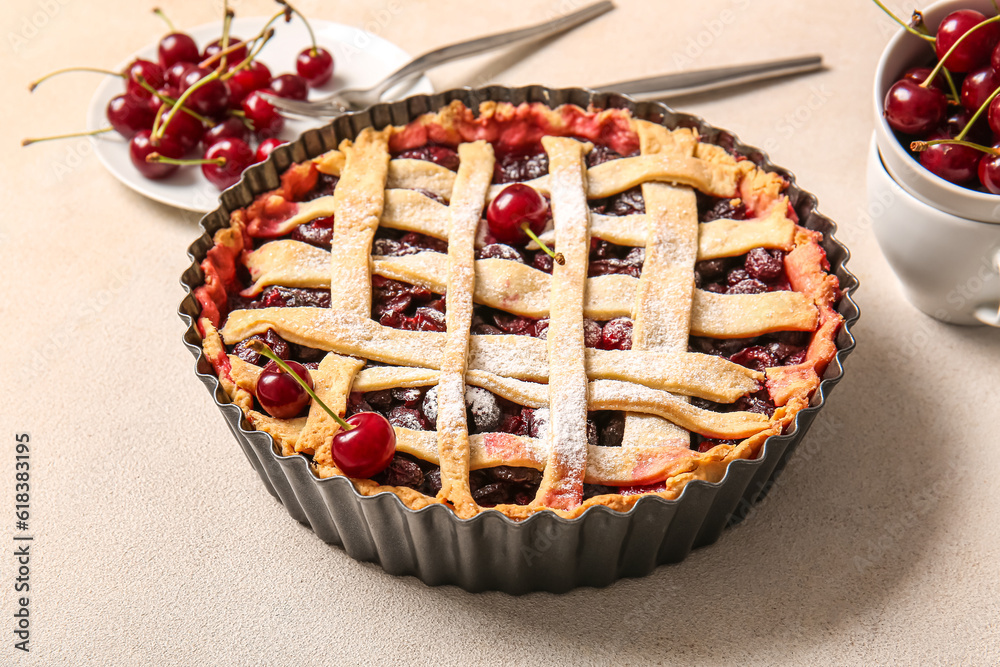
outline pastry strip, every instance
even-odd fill
[[[646,181],[641,187],[647,218],[645,257],[634,300],[632,350],[686,351],[688,344],[694,287],[693,272],[698,250],[698,217],[696,197],[691,187]],[[687,430],[658,416],[629,412],[625,416],[624,442],[645,446],[669,444],[687,449],[690,445],[690,436]],[[688,131],[674,133],[661,126],[644,121],[635,121],[642,156],[658,155],[662,152],[682,156],[691,156],[695,147]],[[687,399],[677,398],[682,404]]]
[[[569,510],[581,504],[587,457],[587,377],[584,352],[583,309],[589,254],[589,210],[586,199],[587,175],[583,157],[592,146],[571,139],[545,136],[541,142],[549,157],[552,212],[556,233],[556,245],[565,258],[565,264],[554,263],[550,295],[550,322],[547,334],[549,373],[549,394],[550,424],[548,432],[549,449],[547,462],[533,506]]]
[[[642,155],[609,161],[587,170],[587,186],[586,195],[587,199],[600,199],[616,194],[643,183],[653,181],[693,186],[706,193],[721,197],[735,196],[738,172],[735,166],[721,162],[709,162],[693,157],[676,157],[668,155]],[[550,174],[525,182],[540,192],[551,196],[551,185],[552,172],[550,163]],[[506,185],[499,184],[491,186],[488,199],[492,201]]]
[[[469,484],[469,441],[465,400],[465,377],[467,366],[475,281],[474,260],[475,255],[474,240],[492,175],[494,162],[492,146],[483,140],[459,145],[460,166],[452,194],[453,198],[448,209],[450,213],[446,302],[447,339],[442,351],[438,389],[437,441],[440,461],[442,487],[438,497],[450,501],[459,517],[468,518],[477,513],[478,507],[472,497]]]
[[[335,224],[332,244],[339,252],[331,254],[331,306],[346,314],[368,317],[371,311],[371,279],[369,270],[372,241],[383,211],[385,184],[389,157],[387,144],[388,130],[376,132],[366,127],[353,144],[347,141],[342,142],[341,151],[347,156],[334,197]]]
[[[255,334],[263,334],[271,327],[288,342],[389,364],[439,369],[446,337],[445,333],[406,331],[382,326],[368,318],[353,318],[325,308],[266,308],[232,312],[220,334],[227,344],[234,344]],[[586,368],[589,379],[612,379],[638,383],[650,387],[727,403],[759,388],[757,381],[764,375],[719,357],[696,353],[674,353],[585,349]],[[549,379],[546,341],[527,336],[506,335],[471,336],[468,368],[522,380],[545,382]]]

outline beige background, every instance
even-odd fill
[[[616,12],[517,58],[501,53],[442,68],[430,74],[438,89],[470,83],[595,84],[676,70],[821,52],[831,68],[823,74],[678,103],[762,147],[816,194],[854,252],[849,267],[861,278],[859,344],[842,383],[771,495],[746,522],[677,566],[662,567],[646,578],[562,595],[477,595],[393,577],[320,542],[265,492],[197,378],[176,315],[186,247],[198,234],[196,218],[134,195],[105,172],[82,139],[18,149],[20,137],[81,129],[95,79],[86,74],[54,81],[29,97],[24,85],[44,72],[73,63],[112,66],[162,33],[146,1],[6,0],[0,13],[0,69],[4,86],[0,146],[3,368],[0,380],[0,554],[11,551],[14,433],[28,431],[32,442],[32,653],[25,657],[11,647],[13,558],[0,556],[0,664],[353,664],[383,662],[498,664],[866,664],[995,663],[1000,657],[1000,529],[997,524],[1000,335],[994,330],[950,327],[929,319],[906,303],[872,236],[864,195],[865,152],[871,131],[870,87],[876,59],[893,26],[867,1],[711,0],[695,3],[619,0]],[[571,5],[575,0],[302,2],[306,14],[356,25],[367,23],[411,53],[474,35],[523,25]],[[213,20],[221,2],[164,2],[181,27]],[[245,0],[232,3],[244,17],[273,12],[270,2]]]

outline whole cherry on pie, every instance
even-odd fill
[[[310,401],[310,397],[304,386],[271,360],[262,370],[256,384],[255,393],[258,401],[268,413],[277,418],[289,418],[298,416]],[[304,383],[311,389],[314,384],[308,369],[297,361],[288,361],[287,364]]]
[[[385,470],[395,455],[396,438],[394,429],[388,420],[380,414],[373,412],[359,412],[347,418],[346,422],[352,428],[339,430],[334,436],[331,447],[331,454],[334,461],[343,472],[350,477],[369,478]]]

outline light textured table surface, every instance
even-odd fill
[[[646,578],[560,595],[473,594],[390,576],[321,542],[266,493],[193,370],[176,312],[188,245],[198,235],[197,218],[135,195],[104,171],[83,139],[18,148],[20,138],[80,129],[96,78],[72,75],[28,95],[26,83],[46,72],[70,64],[113,65],[162,34],[148,3],[104,0],[7,0],[0,12],[0,65],[5,96],[0,127],[0,251],[3,291],[0,308],[5,354],[0,381],[0,619],[0,665],[413,663],[478,664],[996,664],[1000,657],[1000,528],[998,521],[1000,335],[992,329],[948,327],[922,315],[906,302],[872,235],[864,194],[865,154],[872,128],[870,90],[875,62],[893,27],[869,1],[795,2],[788,0],[711,0],[695,3],[618,0],[619,9],[574,32],[521,54],[498,53],[435,70],[430,76],[438,89],[474,83],[587,85],[671,71],[821,52],[830,67],[825,73],[677,103],[767,150],[820,199],[821,210],[839,222],[862,286],[856,297],[863,311],[847,373],[772,493],[745,522],[678,565],[662,567]],[[575,5],[577,0],[508,0],[501,2],[386,0],[327,2],[301,0],[306,15],[372,28],[411,53],[479,34],[523,25]],[[13,649],[14,436],[30,432],[32,452],[31,653]],[[192,26],[215,19],[222,2],[164,2],[177,25]],[[272,13],[275,5],[261,0],[233,0],[242,17]]]

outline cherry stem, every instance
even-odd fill
[[[159,127],[162,122],[163,116],[166,111],[166,105],[160,105],[156,113],[150,135],[151,141],[154,143],[158,143],[155,139]]]
[[[114,129],[111,127],[94,130],[60,135],[38,138],[27,138],[22,140],[21,145],[26,146],[40,142],[52,140],[78,137],[83,136],[91,136],[108,132]]]
[[[193,165],[214,164],[220,167],[225,166],[226,162],[226,158],[221,156],[217,158],[209,159],[180,159],[167,157],[162,155],[157,152],[152,152],[146,156],[145,161],[153,163],[171,164],[182,166]]]
[[[225,61],[225,57],[242,48],[247,46],[257,38],[245,40],[232,43],[213,55],[199,63],[198,67],[206,69],[215,65],[216,61],[221,59]]]
[[[166,105],[172,107],[177,104],[177,100],[156,90],[139,74],[136,79],[137,83]],[[185,106],[181,109],[189,115],[199,121],[205,124],[211,124],[210,120]]]
[[[924,40],[934,42],[934,37],[920,32],[915,29],[900,19],[879,0],[873,0],[873,2],[891,18],[906,30],[912,34]]]
[[[176,32],[176,29],[173,23],[159,7],[152,8],[152,12],[164,21],[167,25],[170,32]]]
[[[303,21],[309,33],[312,44],[311,56],[315,58],[318,53],[318,45],[313,31],[306,17],[298,10],[285,0],[275,0],[281,5],[286,7],[288,11],[290,11],[299,16]]]
[[[910,149],[916,152],[923,152],[933,145],[946,144],[951,144],[965,146],[971,148],[996,156],[1000,156],[1000,150],[967,141],[955,139],[938,139],[940,140],[917,141],[911,142]]]
[[[356,427],[351,425],[329,408],[297,373],[295,372],[266,345],[260,341],[255,340],[249,342],[248,347],[272,361],[276,363],[282,370],[292,376],[319,406],[323,409],[346,431],[351,430]]]
[[[238,72],[248,67],[267,43],[273,37],[274,33],[273,28],[269,28],[259,41],[255,39],[256,44],[246,58],[233,68],[220,77],[224,81],[232,78]]]
[[[962,130],[955,138],[957,140],[963,140],[978,119],[989,106],[992,101],[1000,94],[1000,87],[999,85],[981,105]]]
[[[57,75],[70,72],[90,72],[119,77],[120,78],[126,78],[124,74],[100,68],[84,67],[70,67],[57,70],[49,73],[37,80],[29,84],[28,89],[30,93],[41,83]]]
[[[219,69],[225,70],[227,62],[226,54],[225,52],[229,45],[229,40],[231,23],[235,13],[228,7],[228,0],[224,0],[223,6],[224,10],[224,21],[222,35],[220,43],[220,53],[222,54],[220,62]]]
[[[928,87],[942,69],[944,69],[944,64],[952,54],[963,42],[968,36],[985,26],[1000,21],[1000,15],[984,20],[964,33],[951,47],[935,66],[925,80],[920,86],[926,88]]]
[[[521,225],[521,229],[547,254],[557,263],[561,265],[565,265],[565,259],[562,253],[555,252],[548,247],[530,228],[527,222],[523,222]]]
[[[162,136],[179,109],[184,108],[184,104],[191,95],[202,86],[214,80],[219,78],[219,71],[213,71],[187,88],[176,102],[163,122],[158,128],[155,128],[152,138],[154,142]]]

